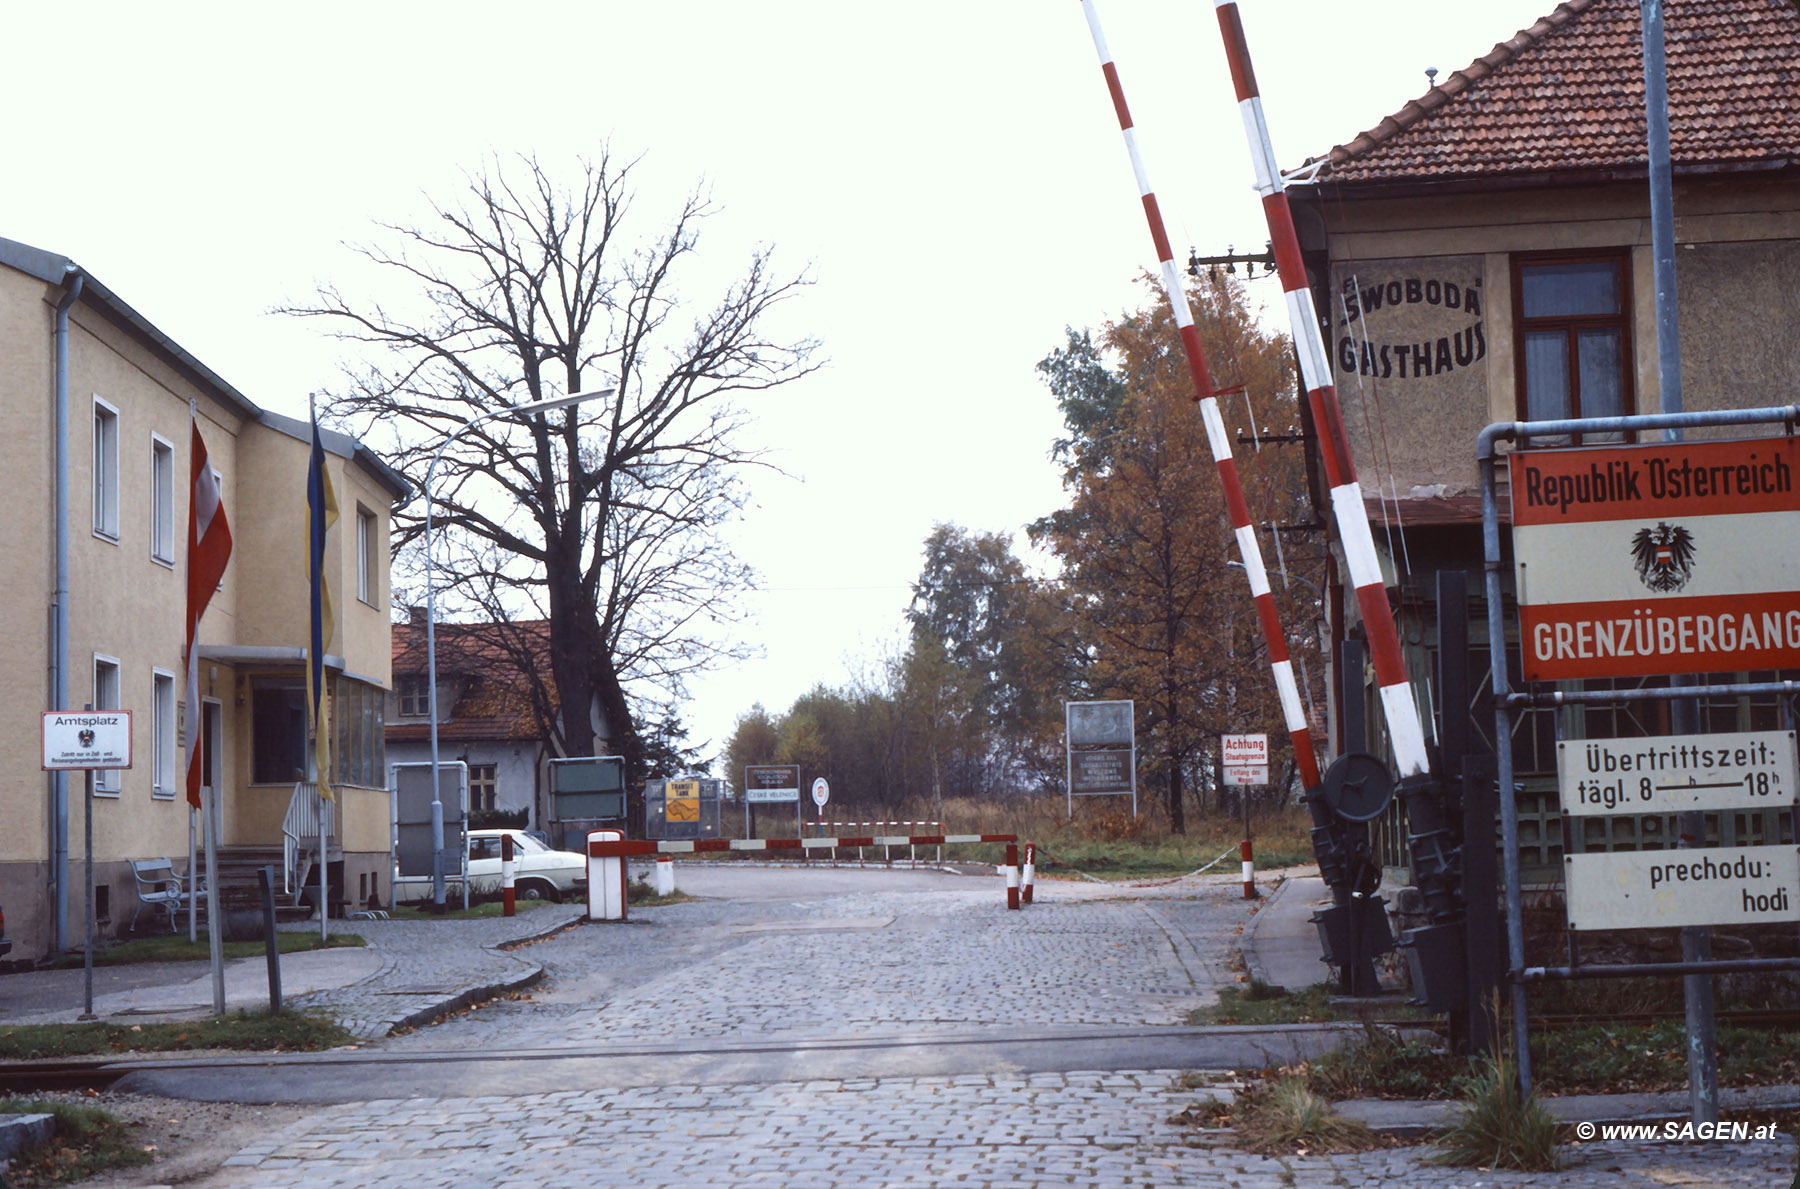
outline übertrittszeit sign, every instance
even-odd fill
[[[1790,808],[1796,801],[1796,735],[1792,730],[1701,735],[1578,740],[1557,743],[1559,789],[1563,813],[1573,816],[1594,816]]]
[[[1800,667],[1800,553],[1791,543],[1800,537],[1800,438],[1764,438],[1583,449],[1515,451],[1510,458],[1512,522],[1525,680],[1539,680],[1737,671]]]

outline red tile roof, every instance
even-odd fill
[[[453,677],[463,690],[454,707],[444,707],[439,738],[457,741],[512,739],[537,740],[543,736],[535,716],[530,682],[520,670],[519,650],[524,650],[543,681],[554,709],[557,697],[549,663],[549,621],[526,621],[506,625],[489,623],[436,625],[436,659],[441,685]],[[391,630],[393,676],[424,676],[428,669],[424,627],[398,623]],[[429,726],[426,722],[390,720],[385,733],[389,742],[416,742],[428,738]]]
[[[1516,182],[1565,174],[1643,175],[1646,163],[1641,14],[1638,0],[1570,0],[1365,133],[1331,150],[1319,180],[1328,184],[1440,183],[1458,181]],[[1793,0],[1669,0],[1664,9],[1672,159],[1677,172],[1778,169],[1800,165],[1800,11]]]

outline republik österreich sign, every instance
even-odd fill
[[[1791,437],[1594,448],[1515,451],[1510,457],[1513,534],[1525,680],[1545,680],[1772,669],[1800,665],[1800,522],[1800,443]]]

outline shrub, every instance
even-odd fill
[[[1520,1097],[1512,1061],[1501,1055],[1481,1059],[1473,1075],[1467,1080],[1464,1100],[1447,1128],[1436,1137],[1438,1163],[1470,1167],[1507,1168],[1530,1172],[1552,1171],[1559,1167],[1556,1123],[1535,1094]]]

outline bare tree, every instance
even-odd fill
[[[696,191],[654,238],[633,244],[623,232],[632,203],[631,164],[602,158],[582,164],[573,187],[563,187],[534,159],[492,164],[470,177],[462,205],[434,205],[426,227],[382,224],[394,243],[355,249],[420,297],[397,308],[326,285],[315,303],[282,311],[326,321],[334,337],[372,349],[328,403],[329,414],[381,450],[418,485],[444,437],[478,414],[593,387],[616,386],[615,397],[545,414],[494,417],[458,437],[442,456],[429,497],[451,553],[440,552],[440,587],[487,611],[547,619],[559,721],[547,724],[564,754],[590,754],[595,728],[581,708],[596,705],[635,782],[645,754],[633,712],[634,696],[658,701],[679,692],[684,678],[733,649],[710,625],[734,618],[730,599],[752,581],[715,533],[743,506],[740,472],[759,458],[737,441],[748,413],[742,400],[813,372],[814,341],[774,342],[763,331],[771,311],[808,282],[774,275],[766,248],[753,252],[743,273],[704,310],[677,296],[712,204]],[[406,545],[423,532],[425,503],[420,499],[396,515],[397,544]]]

